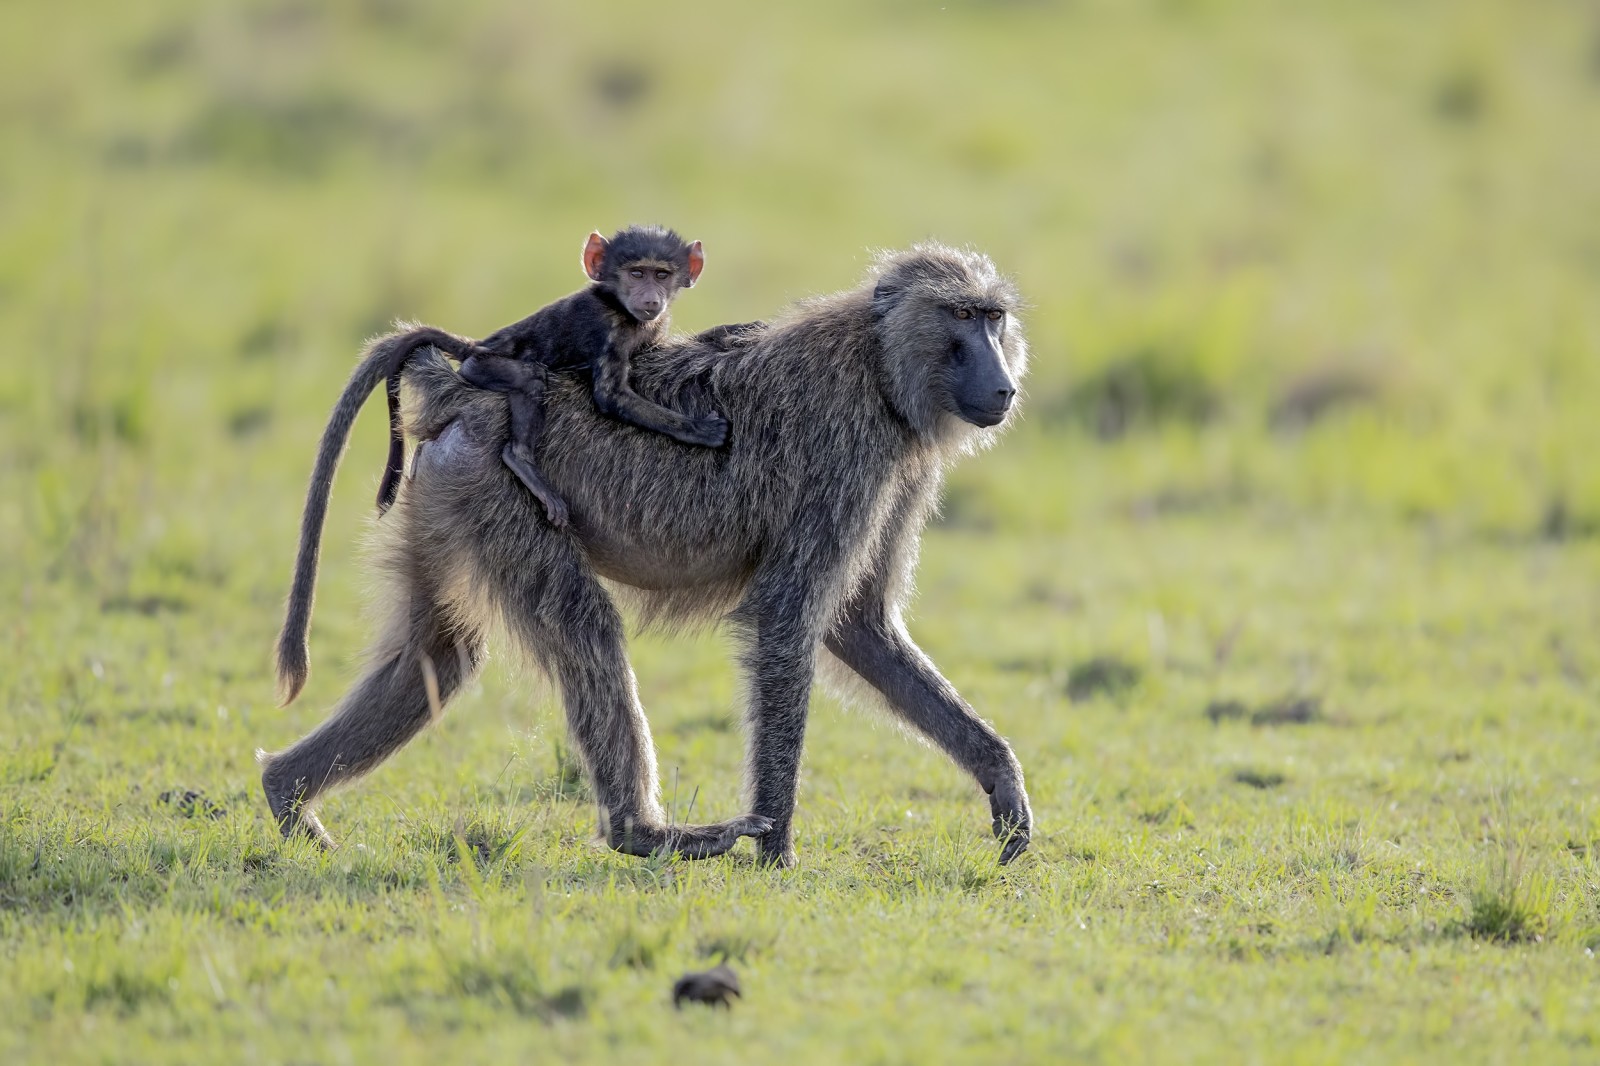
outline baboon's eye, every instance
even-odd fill
[[[999,310],[991,310],[987,312],[987,318],[991,321],[999,321],[1004,317],[1004,313]]]
[[[669,277],[671,272],[665,269],[658,269],[655,273],[656,279],[664,281]]]
[[[633,278],[640,279],[644,277],[644,270],[636,268],[629,271],[630,274]]]
[[[955,317],[962,320],[969,320],[972,316],[972,311],[965,308],[955,309]]]

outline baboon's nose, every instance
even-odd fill
[[[1015,395],[1016,390],[1012,387],[1002,387],[996,391],[996,398],[1001,410],[1007,409],[1010,405]]]

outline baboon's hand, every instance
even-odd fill
[[[718,447],[726,442],[729,425],[726,419],[719,414],[714,413],[694,420],[682,434],[675,434],[683,443],[708,447]]]
[[[1002,865],[1010,863],[1028,847],[1031,839],[1032,817],[1027,796],[1020,779],[1001,779],[990,792],[993,834],[1003,843],[999,861]]]

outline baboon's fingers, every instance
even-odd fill
[[[999,861],[1002,866],[1009,863],[1027,849],[1031,841],[1031,829],[1028,823],[1013,814],[997,814],[993,821],[993,834],[1003,844]]]
[[[1017,829],[1010,832],[1006,837],[1002,838],[1003,844],[999,862],[1002,866],[1010,863],[1027,849],[1031,841],[1027,832]]]
[[[1002,842],[1001,864],[1008,864],[1027,848],[1031,840],[1032,818],[1026,795],[1019,782],[1004,781],[996,784],[990,795],[992,818],[992,830],[996,838]]]
[[[1017,833],[1027,836],[1031,831],[1031,822],[1026,812],[1013,809],[997,809],[993,811],[992,830],[995,838],[1003,840]]]

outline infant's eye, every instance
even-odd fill
[[[968,309],[962,308],[955,311],[955,317],[962,320],[966,320],[972,318],[972,312]]]
[[[656,271],[656,279],[665,281],[670,275],[670,271],[663,269]]]
[[[991,321],[1000,321],[1004,316],[1004,312],[997,310],[990,310],[987,314],[987,318]]]
[[[635,278],[642,278],[644,275],[643,269],[634,269],[630,271],[630,275]]]

